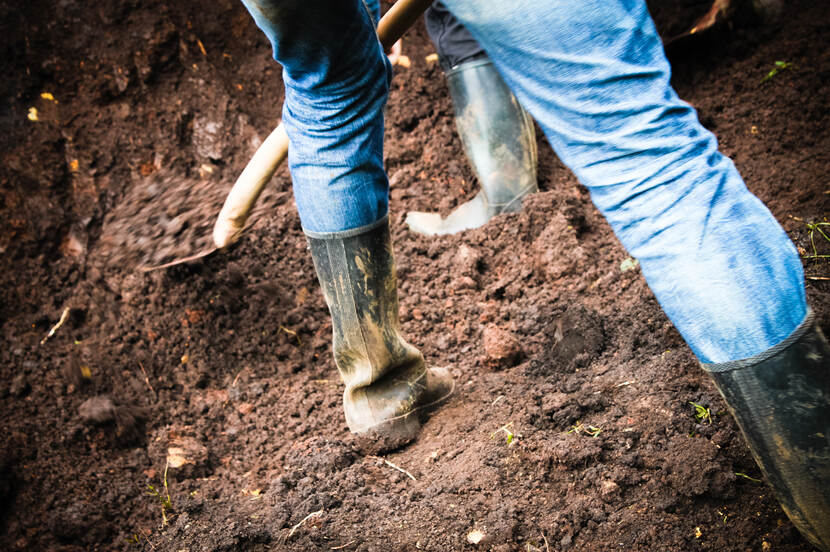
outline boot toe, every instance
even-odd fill
[[[426,375],[426,389],[417,408],[428,410],[438,405],[446,400],[453,394],[455,386],[455,382],[450,373],[449,369],[441,367],[428,369]]]
[[[433,410],[450,397],[454,391],[455,383],[447,368],[433,368],[427,370],[424,376],[425,380],[424,388],[420,395],[416,404],[411,410],[401,415],[384,421],[356,435],[355,440],[357,448],[363,453],[376,455],[391,452],[408,444],[416,438],[420,429],[420,418],[424,418]]]

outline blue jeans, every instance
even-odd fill
[[[285,95],[282,120],[290,141],[288,161],[294,185],[294,195],[304,229],[319,232],[330,232],[358,227],[375,222],[387,214],[388,200],[388,181],[383,166],[383,114],[391,77],[391,67],[377,39],[371,14],[362,0],[242,0],[257,24],[270,40],[276,60],[282,64]]]
[[[718,152],[716,138],[699,124],[694,109],[679,99],[669,84],[670,68],[643,0],[477,0],[444,0],[446,5],[480,43],[518,99],[540,125],[562,161],[575,173],[630,254],[639,260],[644,275],[659,302],[701,362],[719,363],[753,356],[782,341],[800,324],[807,312],[800,259],[792,243],[764,205],[748,191],[731,161]],[[375,37],[367,8],[358,0],[244,0],[274,45],[275,58],[285,66],[286,97],[284,119],[291,144],[289,159],[302,226],[310,233],[338,232],[370,224],[387,213],[388,187],[382,167],[382,114],[390,70]],[[261,6],[291,6],[296,20],[281,29]],[[323,13],[337,12],[337,16],[320,20]]]

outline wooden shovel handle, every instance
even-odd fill
[[[399,0],[394,4],[380,20],[377,29],[378,39],[386,51],[405,34],[434,1],[435,0]]]

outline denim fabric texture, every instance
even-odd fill
[[[365,5],[369,12],[372,17],[374,25],[376,26],[380,19],[381,15],[380,0],[364,0]]]
[[[455,18],[442,2],[436,0],[426,11],[424,15],[426,29],[436,49],[441,67],[445,73],[462,63],[487,57],[483,49],[464,26]]]
[[[699,124],[695,110],[679,99],[669,84],[670,68],[643,0],[477,0],[445,0],[447,6],[482,46],[520,102],[539,123],[561,160],[574,172],[629,253],[639,260],[645,277],[660,304],[702,363],[720,363],[754,356],[784,340],[807,315],[801,263],[793,244],[765,206],[748,191],[732,162],[718,152],[716,138]],[[275,45],[275,56],[286,68],[286,116],[292,148],[289,158],[303,227],[316,232],[334,232],[366,225],[385,215],[387,187],[382,171],[382,110],[389,72],[384,64],[365,7],[352,0],[275,1],[268,4],[298,6],[290,33],[257,21]],[[307,13],[314,25],[304,22],[303,12]],[[319,18],[327,10],[337,16]]]
[[[334,232],[371,224],[388,214],[388,181],[383,166],[383,114],[391,77],[391,67],[378,40],[369,10],[363,0],[242,0],[258,26],[270,40],[275,58],[283,67],[285,94],[282,118],[290,143],[288,157],[295,198],[303,227],[314,232]]]

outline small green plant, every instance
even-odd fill
[[[794,65],[791,63],[783,61],[775,61],[773,69],[769,71],[765,77],[760,81],[763,83],[775,77],[778,73],[782,71],[790,68]]]
[[[508,445],[512,444],[515,436],[513,432],[509,428],[514,424],[511,422],[501,427],[490,435],[492,440],[498,433],[503,432],[506,434],[506,441]]]
[[[594,438],[598,437],[602,430],[601,428],[593,426],[594,425],[589,425],[585,432],[587,434]]]
[[[747,474],[740,472],[734,472],[736,476],[742,477],[755,483],[762,483],[762,481],[760,480],[747,475]]]
[[[172,511],[173,507],[169,491],[167,475],[169,466],[169,460],[165,467],[163,479],[163,494],[156,488],[149,484],[147,485],[149,489],[148,494],[157,498],[161,505],[161,509],[163,526],[167,525],[169,520],[168,516],[168,512]]]
[[[585,426],[578,420],[565,434],[584,433],[594,438],[598,437],[602,430],[601,428],[591,425]]]
[[[824,222],[811,223],[804,221],[809,233],[810,242],[813,250],[813,255],[805,255],[806,259],[830,258],[830,255],[819,255],[815,243],[815,233],[819,234],[830,244],[830,237],[820,228],[823,226],[830,226],[830,223]]]
[[[283,332],[294,337],[296,339],[298,347],[302,347],[302,342],[299,336],[296,331],[286,328],[281,325],[277,328],[279,332]]]
[[[698,423],[710,425],[712,421],[710,409],[703,406],[697,403],[693,402],[689,402],[690,405],[694,407],[695,413],[695,418]]]

